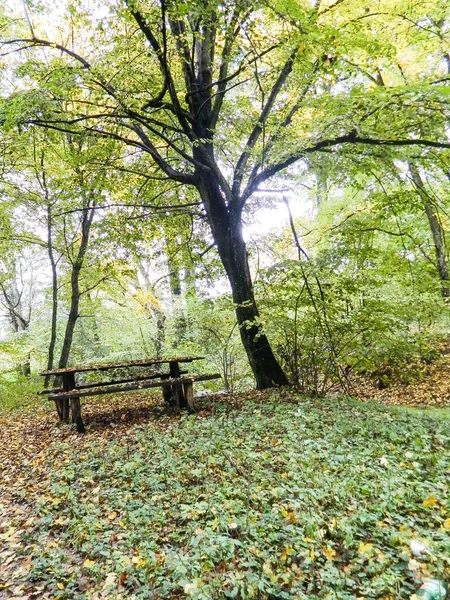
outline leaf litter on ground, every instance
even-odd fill
[[[449,579],[450,557],[450,421],[433,413],[414,413],[348,399],[308,399],[288,389],[224,396],[202,401],[198,415],[169,416],[155,406],[155,395],[141,393],[84,403],[88,432],[85,437],[55,422],[54,408],[40,409],[0,421],[1,496],[0,515],[0,598],[55,599],[211,598],[314,599],[410,598],[426,577]],[[412,551],[420,543],[430,550],[419,557]]]

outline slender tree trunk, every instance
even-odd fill
[[[172,306],[172,313],[174,321],[175,336],[174,343],[174,347],[176,348],[184,341],[186,334],[186,317],[182,305],[182,296],[180,270],[177,264],[174,264],[170,256],[170,252],[167,252],[168,265],[169,269],[169,278]]]
[[[325,168],[319,167],[316,173],[316,205],[318,210],[326,202],[328,195],[328,179],[327,174]]]
[[[29,318],[23,316],[23,309],[21,299],[21,293],[17,287],[16,276],[16,267],[13,263],[13,277],[11,281],[10,289],[6,289],[3,284],[0,285],[1,291],[4,298],[4,303],[9,313],[11,325],[12,328],[15,333],[26,332],[29,326]],[[25,377],[29,377],[31,373],[31,357],[29,352],[26,358],[19,368],[22,373]]]
[[[450,297],[450,280],[446,254],[445,239],[445,234],[441,224],[434,204],[427,193],[421,176],[417,168],[410,163],[409,167],[412,179],[423,202],[425,211],[432,234],[436,258],[436,265],[441,283],[441,295],[445,299]]]
[[[70,309],[66,326],[63,344],[58,364],[58,368],[66,368],[68,363],[73,337],[75,327],[78,316],[80,295],[79,288],[79,277],[81,269],[81,264],[77,264],[75,263],[72,270],[71,277],[71,300]]]
[[[150,304],[145,304],[144,311],[148,313],[149,317],[154,316],[156,320],[156,329],[157,327],[155,342],[156,357],[159,358],[163,356],[166,340],[166,331],[165,327],[166,317],[163,307],[155,296],[155,301]],[[141,274],[145,281],[146,291],[151,291],[153,294],[152,285],[148,276],[147,268],[141,264],[140,269]],[[135,285],[137,290],[142,289],[139,282],[138,278]]]
[[[273,353],[268,340],[261,327],[249,268],[247,250],[242,234],[241,215],[239,210],[232,214],[223,201],[219,187],[212,176],[198,174],[198,189],[207,210],[210,223],[218,251],[230,283],[241,339],[256,381],[256,389],[264,389],[277,385],[287,385],[288,381]]]
[[[156,357],[160,358],[163,354],[165,346],[165,325],[166,317],[163,310],[155,307],[154,312],[156,319],[157,330],[155,342]]]
[[[52,274],[52,304],[51,327],[51,332],[48,353],[47,370],[49,371],[53,369],[55,348],[57,335],[57,323],[58,301],[58,290],[57,286],[58,282],[56,263],[53,250],[52,227],[52,218],[50,204],[47,207],[47,248]],[[45,378],[45,388],[49,385],[50,376],[48,374]]]
[[[69,357],[73,339],[74,330],[79,314],[79,308],[80,296],[79,283],[80,273],[83,266],[84,259],[88,244],[90,231],[94,214],[94,207],[83,209],[82,220],[82,235],[79,249],[75,260],[73,264],[71,276],[71,301],[68,319],[65,332],[63,344],[58,365],[60,369],[67,367]]]

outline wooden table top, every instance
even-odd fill
[[[95,371],[105,371],[117,368],[138,367],[148,366],[173,362],[182,363],[192,362],[196,360],[203,360],[205,357],[193,357],[185,356],[183,357],[172,357],[148,358],[139,360],[116,363],[109,363],[75,366],[63,369],[58,369],[40,372],[40,375],[62,375],[72,373]]]

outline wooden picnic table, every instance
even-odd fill
[[[72,416],[72,422],[76,424],[78,432],[85,433],[85,428],[81,414],[80,397],[115,393],[155,387],[162,387],[164,402],[177,408],[185,408],[192,409],[193,401],[193,382],[219,378],[220,374],[204,375],[186,375],[188,371],[181,371],[180,364],[189,363],[203,359],[203,357],[177,357],[148,358],[134,361],[76,366],[63,369],[44,371],[39,375],[60,377],[61,386],[41,391],[40,394],[47,394],[49,400],[54,400],[59,418],[62,422],[69,422],[69,401],[71,406]],[[144,367],[158,367],[165,364],[169,364],[169,372],[156,371],[150,374],[139,376],[131,376],[120,379],[113,379],[92,383],[77,383],[76,374],[96,371],[101,372]]]

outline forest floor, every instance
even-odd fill
[[[402,369],[391,373],[388,367],[382,376],[360,377],[354,377],[352,380],[351,395],[362,400],[376,401],[388,405],[397,405],[427,408],[450,408],[450,346],[443,345],[439,348],[440,357],[430,362],[416,362],[405,365]],[[386,387],[379,389],[379,383],[385,383]]]
[[[447,411],[405,409],[347,399],[310,399],[287,389],[275,391],[213,397],[202,401],[201,411],[194,416],[170,417],[156,406],[156,397],[143,393],[115,396],[113,409],[108,398],[85,403],[86,436],[79,435],[69,426],[56,424],[54,409],[39,400],[39,408],[7,414],[0,419],[0,599],[32,600],[43,599],[185,599],[202,600],[227,598],[271,600],[316,598],[397,600],[411,598],[426,577],[450,578],[450,420]],[[411,549],[413,540],[429,548],[420,558]]]

